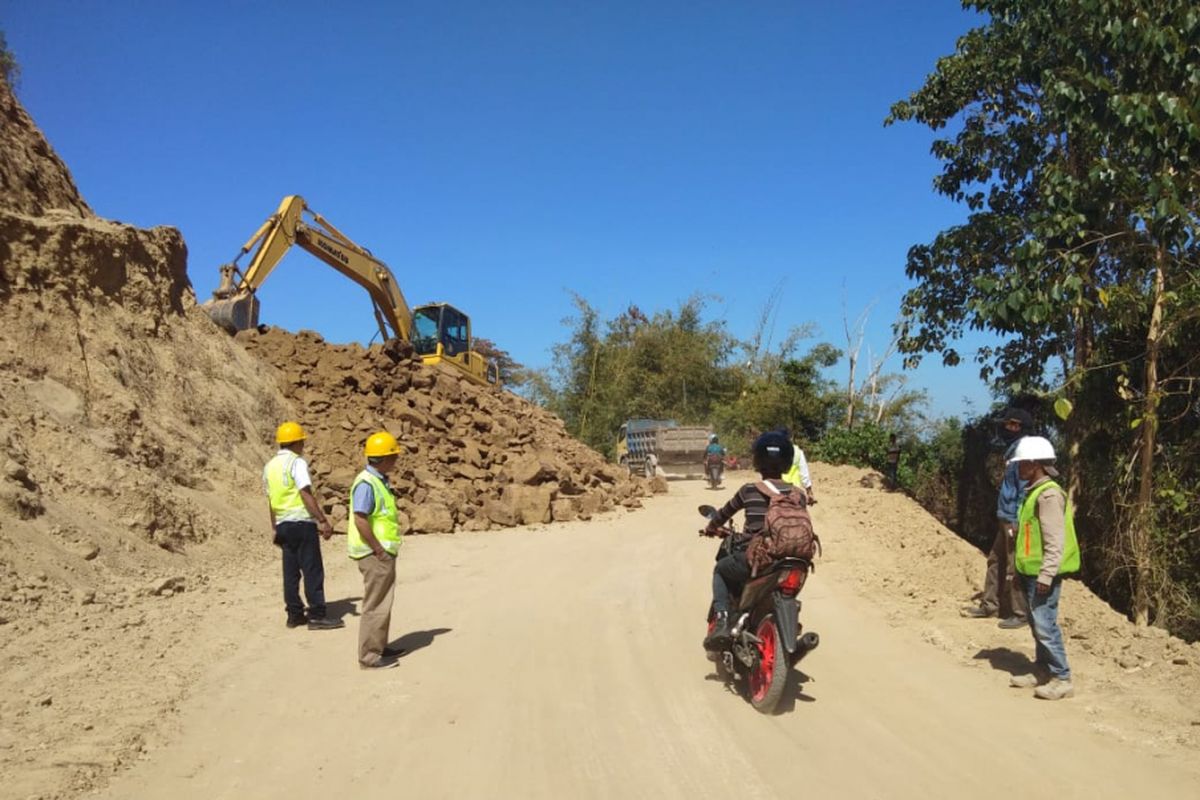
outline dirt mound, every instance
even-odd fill
[[[635,509],[649,492],[649,483],[605,462],[599,454],[570,437],[559,418],[509,392],[479,386],[451,371],[424,366],[403,342],[386,346],[330,345],[312,331],[295,334],[270,328],[243,332],[236,338],[248,351],[274,367],[280,391],[291,401],[310,437],[308,446],[319,490],[336,527],[345,529],[348,487],[362,464],[362,447],[368,434],[383,427],[395,433],[406,448],[395,481],[399,502],[415,533],[437,533],[587,518],[620,505]]]
[[[0,78],[0,208],[32,215],[43,215],[55,210],[77,217],[92,216],[91,210],[80,195],[66,166],[54,151],[28,114],[16,99],[6,81]]]
[[[95,218],[80,197],[68,172],[6,87],[0,87],[2,161],[0,165],[0,516],[0,671],[6,677],[0,695],[0,769],[8,789],[25,797],[37,787],[71,785],[78,791],[137,752],[143,730],[178,698],[198,664],[149,661],[181,642],[191,622],[171,607],[207,582],[207,571],[238,569],[261,513],[257,479],[273,420],[287,408],[272,379],[197,309],[186,273],[186,248],[178,231],[167,227],[144,230]]]
[[[911,627],[916,638],[958,657],[962,663],[978,667],[989,666],[1002,672],[1024,670],[1034,652],[1029,629],[998,630],[995,620],[964,619],[959,609],[976,604],[982,591],[986,556],[938,522],[906,494],[886,492],[881,474],[853,467],[819,465],[813,469],[822,502],[815,514],[837,508],[837,518],[826,518],[819,530],[829,559],[836,559],[848,568],[862,593],[889,607],[889,617],[897,627]],[[1143,727],[1132,735],[1158,746],[1181,745],[1200,748],[1200,703],[1178,698],[1200,698],[1200,643],[1188,644],[1160,628],[1137,628],[1076,579],[1065,582],[1059,618],[1075,680],[1091,713],[1099,715],[1111,708],[1138,708]]]

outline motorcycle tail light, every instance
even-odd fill
[[[800,570],[796,569],[792,569],[781,574],[778,583],[779,590],[786,596],[793,596],[797,594],[803,583],[803,577]]]

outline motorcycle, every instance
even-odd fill
[[[720,488],[723,476],[724,466],[724,461],[722,457],[718,455],[711,455],[706,457],[705,464],[705,473],[710,489],[715,489]]]
[[[804,632],[799,619],[801,603],[797,596],[813,566],[808,559],[786,558],[773,563],[745,584],[736,609],[730,613],[731,631],[730,645],[718,651],[709,651],[707,657],[717,665],[718,675],[729,685],[740,690],[756,710],[768,714],[773,712],[781,701],[789,673],[801,660],[818,647],[821,638],[814,631]],[[724,539],[717,555],[718,560],[731,551],[736,529],[729,525],[716,533]],[[711,635],[716,626],[716,613],[709,605],[707,634]],[[710,522],[717,513],[712,506],[704,505],[698,510]],[[712,536],[706,529],[700,532],[702,536]]]

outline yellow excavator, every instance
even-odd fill
[[[395,337],[411,343],[423,362],[430,365],[446,364],[455,367],[471,380],[481,384],[497,384],[499,379],[497,365],[472,349],[471,325],[467,315],[447,303],[431,303],[410,309],[390,269],[366,249],[356,244],[320,215],[308,208],[301,196],[292,195],[284,198],[276,212],[269,217],[246,243],[233,261],[220,267],[220,284],[209,301],[201,305],[216,323],[232,334],[258,326],[259,302],[255,293],[292,245],[298,245],[367,290],[372,300],[375,318],[384,339]],[[250,263],[243,272],[236,263],[256,247]]]

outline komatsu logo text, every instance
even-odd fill
[[[349,265],[349,259],[343,252],[331,246],[321,239],[317,239],[317,243],[320,248],[343,263],[345,265]]]

